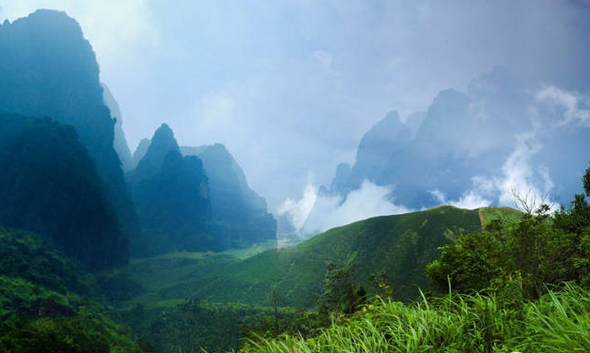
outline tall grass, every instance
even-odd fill
[[[285,335],[273,340],[261,339],[249,341],[242,351],[247,352],[273,353],[338,352],[397,352],[412,353],[435,352],[457,353],[470,352],[590,352],[590,291],[567,284],[562,291],[551,291],[535,303],[528,303],[521,307],[505,306],[493,296],[451,296],[430,301],[423,297],[420,301],[409,305],[385,300],[368,306],[351,319],[333,325],[312,338],[305,339],[301,337]]]

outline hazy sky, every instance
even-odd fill
[[[353,162],[358,140],[370,126],[394,109],[404,118],[412,112],[425,110],[439,91],[451,87],[464,91],[470,79],[500,65],[566,89],[586,93],[590,91],[590,0],[403,0],[381,1],[359,0],[296,0],[274,1],[235,0],[175,1],[151,0],[0,0],[0,18],[13,20],[40,8],[64,10],[78,21],[96,51],[101,70],[101,78],[109,87],[119,103],[129,144],[133,150],[141,138],[150,137],[162,121],[171,125],[180,144],[193,146],[218,142],[224,143],[243,167],[253,188],[268,199],[273,209],[287,197],[297,197],[308,183],[328,184],[339,162]]]

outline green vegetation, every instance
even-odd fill
[[[426,265],[436,259],[441,252],[436,248],[449,243],[448,234],[480,231],[481,226],[477,210],[464,210],[452,207],[439,207],[430,210],[408,214],[373,218],[330,230],[292,248],[267,251],[246,260],[160,290],[163,299],[186,298],[193,296],[215,302],[236,302],[269,305],[274,301],[270,293],[275,293],[281,306],[314,307],[321,292],[328,262],[345,263],[352,254],[357,253],[352,263],[355,268],[354,281],[370,288],[369,275],[386,273],[395,299],[410,301],[419,295],[418,287],[427,287],[428,281],[424,273]]]
[[[141,287],[143,292],[141,295],[131,299],[127,305],[132,305],[136,303],[148,304],[171,298],[166,295],[168,288],[180,285],[192,281],[196,278],[200,278],[210,273],[218,271],[222,271],[230,265],[240,262],[237,258],[223,254],[179,252],[143,259],[132,259],[129,265],[123,273],[128,276],[131,281],[137,284]],[[185,297],[178,295],[173,299],[189,299],[195,296],[188,292]]]
[[[138,304],[120,312],[120,316],[123,322],[133,328],[133,335],[136,340],[148,343],[159,353],[193,352],[199,352],[202,348],[209,351],[222,352],[240,348],[244,343],[241,333],[244,327],[252,327],[259,331],[261,327],[266,327],[268,318],[272,318],[270,322],[280,321],[280,330],[284,330],[283,323],[297,316],[300,312],[287,308],[276,308],[230,303],[209,303],[197,299],[183,300],[162,301],[147,305]]]
[[[481,220],[485,228],[483,232],[450,234],[451,244],[443,246],[440,258],[429,265],[426,271],[434,285],[433,292],[410,304],[393,301],[387,296],[363,307],[352,315],[342,310],[342,304],[356,297],[350,290],[337,298],[340,306],[331,307],[332,312],[346,314],[333,316],[336,320],[331,326],[307,336],[297,335],[289,332],[270,338],[261,335],[250,338],[243,352],[438,352],[582,352],[590,351],[590,205],[582,194],[576,195],[570,209],[563,208],[549,216],[549,206],[540,206],[535,214],[525,213],[518,217],[500,217],[490,221]],[[349,282],[345,271],[340,268],[339,287]],[[336,278],[330,274],[327,278],[327,285]],[[582,180],[590,178],[590,167]]]
[[[250,353],[311,352],[439,352],[452,353],[475,352],[511,352],[518,351],[536,353],[557,352],[590,352],[590,327],[588,323],[590,312],[590,291],[574,286],[568,286],[562,291],[551,291],[535,303],[528,303],[519,311],[507,307],[496,296],[466,295],[455,295],[429,300],[424,298],[410,305],[386,300],[369,305],[350,318],[323,330],[313,337],[303,338],[298,335],[283,335],[276,339],[252,339],[241,351]]]
[[[426,272],[433,282],[435,291],[445,292],[450,284],[454,291],[463,293],[489,291],[505,294],[510,297],[521,296],[527,299],[536,299],[544,293],[547,284],[556,284],[566,281],[572,281],[586,285],[590,284],[590,207],[582,195],[577,195],[570,210],[561,209],[550,217],[547,206],[541,206],[535,214],[523,214],[519,221],[509,221],[497,219],[489,223],[483,232],[468,234],[457,239],[455,243],[442,247],[442,257],[427,267]]]
[[[9,230],[0,228],[0,267],[2,271],[0,278],[0,352],[69,352],[73,353],[140,352],[140,348],[131,340],[122,326],[116,324],[105,305],[89,296],[91,292],[100,293],[92,276],[85,272],[81,265],[67,258],[47,239],[35,234],[18,230]]]

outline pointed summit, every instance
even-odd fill
[[[359,145],[356,158],[356,162],[350,173],[351,183],[352,189],[358,188],[364,179],[368,179],[372,181],[377,180],[383,172],[383,168],[388,162],[392,155],[396,153],[406,146],[412,139],[412,133],[411,128],[402,123],[397,112],[393,111],[386,115],[383,119],[375,124],[362,138]]]
[[[142,239],[136,239],[131,245],[134,254],[145,255],[154,255],[176,250],[202,251],[213,250],[220,250],[227,247],[218,239],[213,238],[210,231],[211,209],[208,183],[202,161],[195,156],[183,157],[171,128],[163,123],[155,132],[144,156],[135,169],[126,174],[140,221],[142,232]]]
[[[142,174],[146,173],[146,172],[159,170],[162,165],[167,154],[173,152],[180,154],[180,150],[171,128],[166,124],[162,124],[155,132],[151,140],[151,142],[147,151],[137,166],[136,171]]]

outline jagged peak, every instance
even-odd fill
[[[155,132],[151,140],[150,148],[148,149],[148,153],[152,148],[154,149],[167,148],[171,150],[179,150],[177,142],[174,136],[174,132],[167,124],[163,123]]]
[[[145,154],[138,164],[136,170],[139,169],[145,172],[149,171],[153,172],[159,169],[162,165],[166,157],[169,152],[176,152],[180,154],[180,149],[174,136],[172,129],[167,124],[163,123],[155,132]]]

